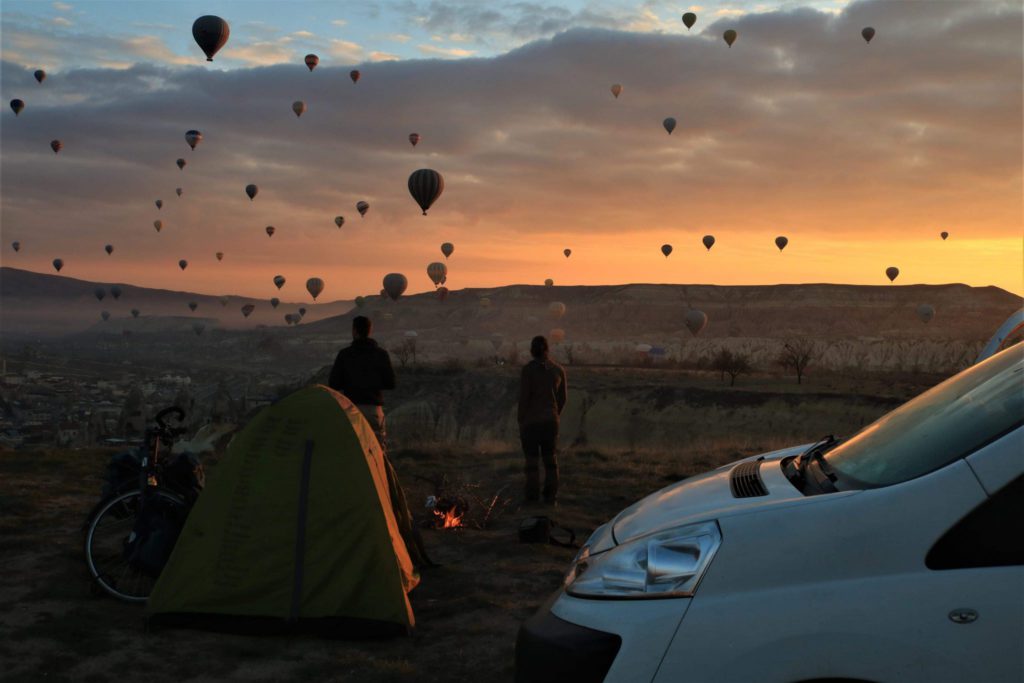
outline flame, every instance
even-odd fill
[[[452,508],[446,512],[442,512],[436,509],[432,512],[435,516],[435,521],[438,528],[458,528],[463,526],[462,521],[463,514]]]

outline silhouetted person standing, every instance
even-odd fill
[[[549,346],[545,337],[537,336],[532,339],[530,352],[533,359],[522,368],[518,416],[521,441],[525,457],[525,496],[528,501],[538,500],[540,495],[539,460],[543,460],[545,471],[543,494],[545,502],[552,503],[556,501],[558,485],[558,470],[555,452],[559,425],[559,418],[567,400],[567,384],[565,370],[549,358]]]
[[[386,426],[383,408],[383,391],[395,389],[395,377],[388,352],[380,347],[370,336],[372,329],[372,322],[366,316],[356,316],[352,322],[353,341],[351,345],[339,350],[328,381],[329,387],[344,394],[364,415],[377,437],[382,449],[386,452]]]
[[[373,327],[370,319],[364,316],[356,316],[352,322],[353,343],[338,352],[328,382],[330,388],[343,393],[361,412],[373,430],[384,454],[383,461],[385,466],[392,506],[399,529],[411,558],[417,567],[432,566],[433,562],[428,557],[420,535],[414,524],[404,493],[387,453],[385,416],[383,409],[383,391],[395,389],[396,381],[388,352],[382,348],[370,336]]]

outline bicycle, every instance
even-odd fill
[[[180,424],[186,415],[180,407],[173,406],[160,411],[154,418],[155,428],[146,429],[144,444],[139,449],[139,472],[137,484],[117,488],[96,506],[88,517],[85,525],[84,554],[94,590],[131,603],[146,601],[177,539],[196,495],[195,491],[176,490],[163,484],[165,466],[160,457],[161,441],[169,448],[175,439],[186,432],[186,428],[169,426],[164,419],[175,413]]]

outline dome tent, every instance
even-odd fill
[[[415,621],[407,595],[420,581],[404,544],[389,490],[387,463],[367,421],[347,398],[323,385],[306,387],[260,412],[230,443],[226,456],[210,476],[146,605],[151,626],[182,626],[246,632],[311,631],[341,636],[408,633]]]

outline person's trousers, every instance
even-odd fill
[[[386,437],[386,424],[384,412],[382,406],[369,404],[360,404],[356,406],[360,411],[368,422],[378,441],[382,451],[386,454],[387,450]]]
[[[543,461],[545,472],[543,495],[545,501],[552,502],[556,501],[558,486],[558,469],[555,451],[558,433],[558,422],[546,422],[523,425],[520,429],[521,442],[525,458],[525,497],[529,500],[537,500],[540,495],[539,464]]]

